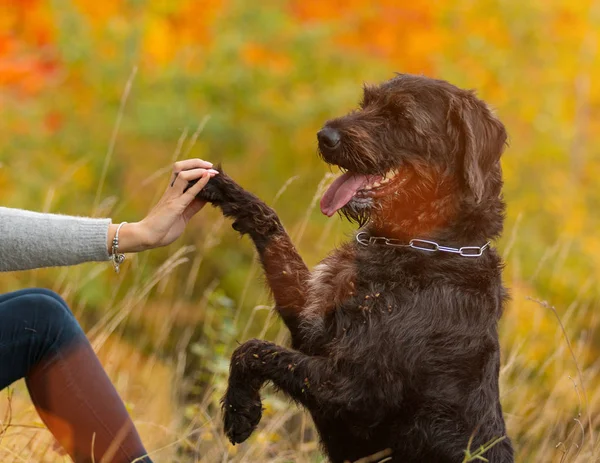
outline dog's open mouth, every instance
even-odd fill
[[[330,217],[354,199],[362,199],[383,197],[396,190],[406,183],[412,177],[412,173],[410,169],[392,169],[383,176],[379,175],[368,175],[349,172],[345,173],[337,178],[331,185],[325,193],[321,200],[320,204],[322,213]]]

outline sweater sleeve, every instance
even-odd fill
[[[24,270],[44,267],[73,265],[90,261],[105,261],[109,259],[107,244],[108,227],[111,223],[111,219],[100,219],[77,217],[53,214],[46,214],[23,210],[0,207],[0,271]]]

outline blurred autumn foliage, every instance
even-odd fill
[[[589,461],[600,430],[600,405],[598,307],[600,264],[600,191],[597,187],[600,168],[600,63],[597,52],[600,36],[600,3],[592,0],[408,0],[265,0],[258,2],[238,0],[12,0],[0,4],[0,195],[2,205],[71,214],[112,216],[115,221],[141,219],[166,183],[170,165],[176,158],[199,157],[220,162],[235,179],[277,208],[311,266],[351,230],[339,220],[324,218],[313,208],[328,171],[316,155],[315,131],[329,118],[350,111],[360,98],[362,82],[381,82],[397,72],[423,73],[478,91],[505,123],[511,138],[503,163],[508,212],[504,237],[498,245],[507,262],[505,277],[513,297],[501,324],[504,365],[502,372],[504,408],[520,461]],[[170,388],[151,392],[165,404],[159,417],[141,413],[140,419],[162,424],[170,433],[141,429],[151,450],[185,435],[165,461],[187,461],[182,446],[207,455],[204,461],[266,461],[283,451],[288,461],[319,461],[317,446],[305,417],[270,393],[262,430],[240,451],[226,445],[216,422],[229,356],[236,341],[255,335],[281,340],[285,333],[267,308],[271,301],[262,287],[250,244],[236,237],[214,211],[205,210],[182,239],[171,247],[132,258],[123,278],[116,279],[103,264],[5,275],[0,278],[0,292],[35,284],[55,288],[71,302],[105,358],[117,359],[112,378],[122,378],[129,358],[144,358],[151,379],[159,363]],[[122,383],[120,390],[135,412],[158,400],[134,389],[142,370]],[[3,462],[16,450],[8,437],[0,442]],[[557,311],[531,300],[527,297],[550,301]]]

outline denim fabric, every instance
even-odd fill
[[[20,379],[25,378],[30,395],[39,414],[59,442],[64,446],[76,463],[84,463],[103,460],[104,452],[116,452],[109,450],[114,441],[119,441],[117,453],[110,459],[111,463],[131,462],[152,463],[149,457],[142,457],[146,452],[122,401],[98,360],[82,329],[64,300],[52,291],[35,288],[0,295],[0,390]],[[90,443],[95,438],[94,459],[90,454]]]
[[[20,379],[26,377],[31,368],[52,353],[57,351],[69,344],[86,341],[85,335],[65,301],[52,291],[44,289],[27,289],[7,294],[0,295],[0,390]]]

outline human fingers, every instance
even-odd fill
[[[176,176],[171,185],[172,188],[169,188],[176,194],[181,194],[185,192],[188,186],[189,182],[197,180],[203,177],[206,172],[209,176],[208,178],[218,174],[218,171],[211,169],[198,168],[179,172]]]
[[[183,213],[183,216],[186,222],[187,222],[206,205],[206,202],[198,199],[194,198],[191,202],[186,208]]]
[[[210,179],[217,174],[212,173],[212,170],[207,170],[207,175],[203,175],[198,181],[188,188],[185,194],[190,196],[191,198],[195,198],[198,193],[204,188]]]
[[[207,173],[202,177],[186,191],[182,197],[183,201],[185,201],[186,207],[183,213],[183,216],[186,222],[187,222],[206,205],[206,201],[199,200],[196,196],[207,184],[214,175]]]
[[[189,159],[176,162],[173,165],[173,173],[177,174],[178,172],[199,168],[209,169],[213,167],[213,165],[211,162],[202,160],[202,159],[195,158],[193,159]]]
[[[198,212],[203,208],[206,203],[203,201],[197,199],[196,196],[206,185],[210,179],[215,174],[212,174],[207,170],[198,181],[190,187],[185,192],[182,196],[184,203],[185,209],[183,213],[184,220],[187,222]]]

